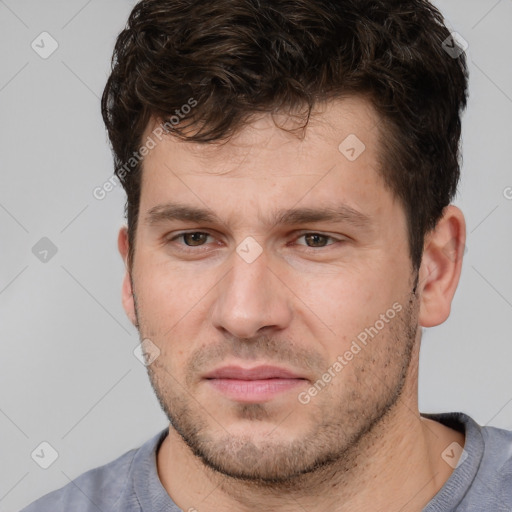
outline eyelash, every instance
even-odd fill
[[[341,243],[345,241],[344,239],[338,239],[334,237],[320,233],[312,231],[308,231],[300,234],[295,240],[302,238],[308,235],[316,235],[324,238],[325,239],[333,241],[333,243],[324,246],[318,247],[311,247],[304,244],[300,244],[305,252],[317,252],[322,249],[335,245],[337,243]],[[206,235],[213,238],[213,237],[210,233],[199,231],[188,231],[186,232],[182,232],[175,235],[171,238],[166,239],[167,243],[172,243],[179,239],[183,239],[184,236],[187,235],[199,234]],[[178,244],[182,247],[186,247],[186,249],[179,249],[183,252],[193,253],[197,253],[202,250],[198,248],[204,247],[206,244],[195,246],[189,246],[185,244]]]

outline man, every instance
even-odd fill
[[[141,446],[33,503],[26,511],[303,511],[512,511],[512,432],[478,425],[464,413],[420,414],[418,407],[418,364],[422,327],[438,326],[448,318],[461,270],[465,233],[464,215],[452,202],[459,177],[460,115],[466,104],[467,74],[465,60],[437,10],[426,1],[228,0],[147,0],[136,5],[115,47],[112,72],[103,95],[102,110],[114,152],[116,173],[127,192],[127,227],[120,230],[118,244],[127,270],[123,285],[123,305],[140,334],[150,380],[171,426]]]

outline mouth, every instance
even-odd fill
[[[245,368],[238,366],[227,366],[214,370],[203,377],[207,384],[227,398],[238,402],[249,403],[259,403],[269,401],[278,395],[291,391],[308,382],[306,378],[290,370],[273,366],[264,365],[251,368]]]

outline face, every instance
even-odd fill
[[[284,481],[342,459],[391,410],[407,389],[412,347],[417,339],[418,301],[415,295],[404,211],[378,174],[378,117],[364,99],[349,98],[332,102],[314,113],[303,138],[278,128],[270,116],[256,118],[225,145],[192,144],[166,137],[145,158],[131,283],[136,301],[127,300],[127,312],[136,317],[141,339],[150,339],[151,352],[160,351],[148,368],[152,386],[171,423],[191,450],[209,467],[233,477],[269,482]]]

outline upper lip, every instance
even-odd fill
[[[238,366],[225,366],[212,371],[204,376],[205,379],[227,379],[250,380],[259,380],[276,378],[301,379],[305,378],[289,370],[274,366],[266,365],[262,365],[251,368],[245,368]]]

